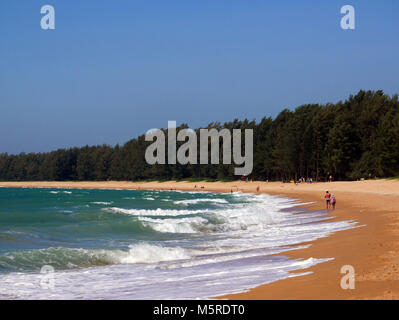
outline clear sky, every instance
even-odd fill
[[[122,143],[152,128],[166,127],[169,119],[187,123],[193,128],[205,125],[213,121],[230,121],[236,118],[260,119],[265,116],[275,117],[283,108],[294,108],[305,103],[323,103],[343,100],[360,89],[381,89],[390,94],[399,93],[399,1],[395,0],[306,0],[302,1],[212,0],[115,0],[82,1],[74,0],[0,0],[0,153],[43,152],[59,148],[107,143],[111,144]],[[356,16],[356,30],[342,30],[340,26],[340,7],[347,4],[354,5]],[[56,30],[41,30],[41,5],[54,5]]]

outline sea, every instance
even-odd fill
[[[265,194],[164,191],[10,188],[0,188],[0,299],[209,299],[227,294],[243,292],[260,285],[295,276],[306,276],[309,272],[299,271],[335,258],[321,259],[314,257],[307,259],[293,259],[283,254],[289,250],[307,248],[304,243],[328,236],[335,232],[355,227],[355,221],[333,221],[325,210],[309,210],[299,200]]]

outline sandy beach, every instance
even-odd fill
[[[173,182],[122,182],[118,181],[96,182],[0,182],[0,187],[59,188],[98,189],[123,189],[190,190],[220,192],[249,192],[256,193],[259,186],[259,192],[290,197],[303,202],[313,202],[306,205],[310,210],[325,209],[323,197],[326,188],[335,194],[337,199],[337,208],[329,213],[335,220],[355,220],[358,224],[359,228],[341,231],[311,243],[309,248],[283,253],[294,258],[334,258],[334,260],[319,264],[305,271],[311,271],[310,275],[294,277],[257,287],[243,293],[219,297],[231,299],[399,299],[399,257],[397,253],[399,247],[399,181],[391,180],[373,180],[367,181],[320,183],[295,185],[290,183],[270,182]],[[341,279],[344,275],[339,272],[344,265],[352,265],[355,270],[355,289],[343,290],[340,285]]]

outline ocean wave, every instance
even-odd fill
[[[137,218],[142,222],[144,226],[149,227],[158,232],[163,233],[182,233],[182,234],[186,233],[188,234],[193,233],[197,233],[204,230],[208,224],[208,220],[201,217],[184,218],[176,219],[155,219],[144,217]]]
[[[53,248],[31,250],[25,251],[11,252],[6,254],[0,255],[0,269],[19,271],[30,270],[40,270],[43,265],[50,265],[57,269],[67,269],[106,265],[113,263],[112,259],[106,250],[95,250],[77,249],[57,247],[57,248],[51,247]]]
[[[323,214],[310,212],[294,214],[290,211],[287,212],[281,209],[290,208],[300,204],[294,200],[265,195],[261,196],[242,194],[238,197],[245,197],[246,202],[230,203],[225,199],[219,198],[209,198],[178,200],[173,203],[188,205],[192,203],[196,203],[213,201],[224,205],[219,208],[194,210],[186,209],[177,210],[173,209],[128,209],[116,207],[103,208],[104,211],[136,217],[146,227],[160,233],[191,234],[197,234],[213,232],[219,234],[224,232],[226,237],[240,237],[244,234],[259,233],[256,237],[277,239],[284,237],[292,240],[295,235],[302,238],[307,229],[310,233],[314,229],[316,233],[328,234],[340,228],[352,227],[352,223],[344,222],[341,226],[338,222],[320,225],[319,223],[327,219]]]
[[[0,255],[0,270],[17,271],[38,271],[45,265],[50,265],[57,270],[61,270],[120,264],[145,264],[186,259],[191,257],[184,248],[178,247],[169,247],[154,245],[144,243],[140,244],[130,245],[128,250],[94,249],[54,247],[45,249],[40,249],[24,251],[12,252],[6,254]]]
[[[170,261],[189,259],[190,255],[186,249],[179,247],[168,247],[155,245],[145,244],[138,244],[129,246],[129,250],[126,255],[126,253],[119,257],[121,263],[129,264],[146,263],[152,263]]]
[[[194,194],[196,195],[201,194],[212,193],[214,192],[208,191],[188,191],[184,190],[186,191],[180,190],[160,190],[160,192],[171,192],[175,193],[190,194]]]
[[[107,212],[127,215],[134,216],[174,216],[193,215],[202,213],[210,211],[208,209],[198,210],[184,210],[162,209],[128,209],[116,207],[112,207],[108,208],[103,208],[102,210]]]
[[[226,204],[230,203],[228,201],[224,199],[214,198],[201,198],[199,199],[192,199],[184,200],[174,201],[175,204],[183,204],[185,205],[202,203],[204,202],[209,203]]]
[[[107,202],[103,201],[105,202],[99,201],[95,202],[91,202],[91,204],[104,205],[110,205],[114,202],[113,201]]]
[[[72,194],[72,192],[70,191],[49,191],[50,194],[61,194],[59,193],[68,194]]]

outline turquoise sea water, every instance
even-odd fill
[[[207,298],[222,294],[243,291],[260,284],[274,281],[290,276],[289,271],[305,268],[325,260],[313,258],[306,260],[293,260],[284,256],[283,252],[293,247],[302,247],[300,243],[327,236],[332,232],[353,227],[354,223],[349,221],[331,222],[324,211],[308,211],[296,207],[297,203],[291,199],[265,195],[240,194],[221,194],[200,192],[114,190],[37,189],[0,188],[0,299],[142,299]],[[49,275],[43,272],[43,266],[51,266],[53,286],[43,285],[43,278]],[[276,256],[269,256],[275,253],[282,253]]]

